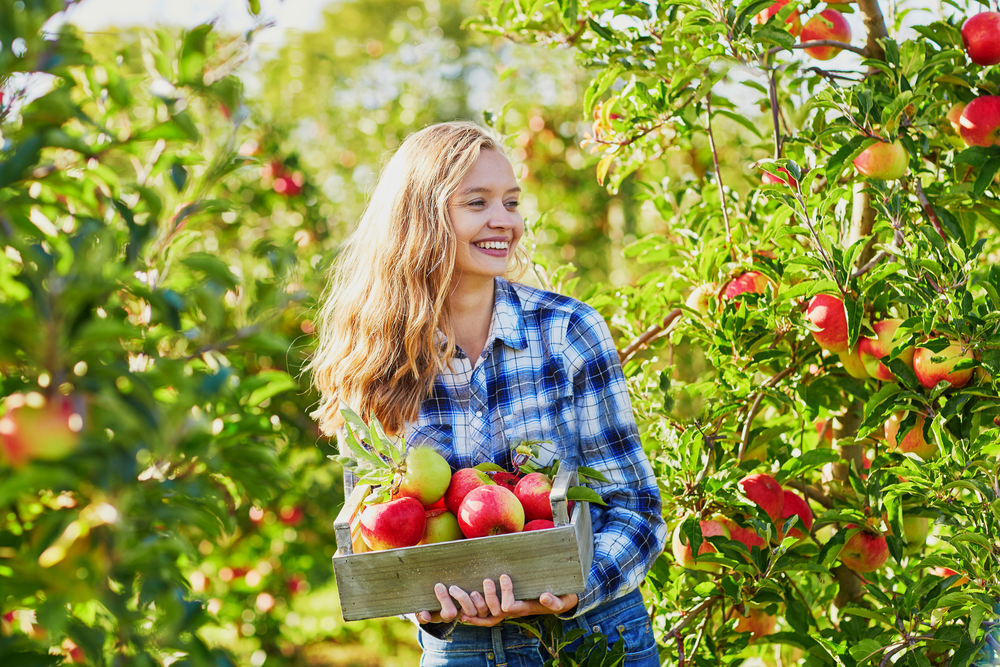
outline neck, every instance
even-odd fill
[[[472,281],[457,275],[448,302],[450,317],[457,344],[474,365],[485,346],[492,317],[494,302],[494,282],[491,278]]]

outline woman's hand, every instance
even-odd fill
[[[435,588],[435,594],[441,604],[441,611],[437,613],[421,612],[417,616],[419,623],[434,622],[447,622],[457,618],[460,622],[483,627],[492,627],[507,618],[516,618],[533,615],[563,613],[575,607],[579,597],[575,594],[559,596],[549,593],[543,593],[538,600],[515,600],[513,592],[513,583],[508,575],[500,575],[500,596],[492,579],[483,580],[484,595],[474,591],[470,594],[455,586],[447,590],[443,584],[438,584]],[[457,600],[461,611],[454,605]]]

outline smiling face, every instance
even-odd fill
[[[472,168],[462,181],[450,201],[448,210],[457,241],[454,281],[492,282],[492,278],[506,274],[517,244],[523,234],[524,222],[518,210],[520,191],[509,160],[500,152],[492,149],[483,149]]]

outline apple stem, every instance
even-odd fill
[[[720,197],[720,205],[722,210],[726,233],[726,243],[730,250],[731,255],[735,261],[734,250],[732,243],[732,235],[721,174],[718,156],[712,128],[711,89],[706,95],[707,117],[707,129],[708,137],[713,158],[715,174]]]

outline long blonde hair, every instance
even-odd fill
[[[456,349],[447,304],[455,264],[456,240],[447,209],[451,198],[484,149],[503,151],[498,138],[471,122],[459,121],[433,125],[409,136],[385,166],[359,224],[345,242],[320,310],[318,347],[310,365],[313,382],[322,396],[314,416],[325,434],[332,435],[343,422],[339,412],[342,400],[367,420],[374,414],[389,433],[399,433],[405,423],[416,419],[421,402],[430,395],[436,375],[446,368]]]

